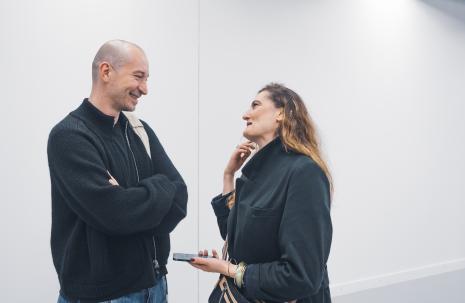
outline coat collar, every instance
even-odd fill
[[[81,119],[89,122],[105,133],[110,134],[114,131],[115,124],[114,123],[114,117],[107,115],[102,112],[97,108],[86,98],[85,98],[80,106],[74,111],[71,114],[76,116]],[[126,119],[123,114],[119,114],[119,118],[117,123],[123,123]]]
[[[274,159],[280,154],[285,151],[284,146],[279,136],[278,136],[266,145],[259,150],[246,164],[242,169],[242,174],[247,178],[253,180],[257,174],[259,174],[263,166],[267,163],[273,163]]]

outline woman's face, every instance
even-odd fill
[[[282,118],[282,109],[276,108],[267,91],[263,91],[256,96],[255,100],[252,101],[250,109],[241,117],[246,121],[246,127],[243,132],[244,137],[251,141],[256,143],[260,146],[262,146],[269,142],[276,137],[276,133],[279,125],[279,122]]]

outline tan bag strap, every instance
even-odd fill
[[[228,258],[228,241],[226,237],[226,239],[222,249],[222,259],[226,261]]]
[[[144,145],[144,146],[149,157],[151,159],[151,155],[150,144],[148,136],[142,123],[134,114],[126,111],[123,111],[123,113],[127,119],[128,119],[129,123],[134,131],[139,137]]]
[[[228,240],[226,236],[226,239],[222,249],[222,258],[223,260],[227,260],[228,258]],[[227,285],[226,278],[225,276],[221,275],[220,274],[220,278],[217,283],[219,285],[222,291],[225,286],[223,285]],[[260,300],[256,299],[258,300],[254,300],[254,303],[267,303],[264,301]],[[298,301],[296,300],[292,300],[294,301],[283,302],[286,303],[295,303]]]

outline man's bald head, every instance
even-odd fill
[[[106,62],[110,64],[113,68],[117,69],[121,67],[128,62],[131,58],[131,50],[136,49],[144,53],[141,47],[133,43],[123,40],[111,40],[106,42],[101,46],[96,55],[92,63],[92,80],[95,84],[99,75],[99,67],[102,62]]]
[[[135,110],[139,98],[148,93],[147,80],[149,75],[148,62],[147,58],[144,52],[140,47],[133,43],[121,40],[112,40],[103,44],[98,51],[92,65],[92,77],[93,81],[90,99],[101,108],[107,108],[106,112],[118,116],[120,111],[131,111]]]

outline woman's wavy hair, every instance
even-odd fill
[[[281,140],[286,150],[290,150],[310,157],[322,170],[325,174],[329,182],[331,197],[333,192],[333,179],[328,167],[322,156],[320,145],[315,126],[302,99],[297,93],[281,84],[277,83],[271,83],[260,89],[258,93],[266,91],[277,109],[283,108],[283,118],[278,126],[277,133]],[[234,194],[229,197],[227,205],[231,208],[236,200]]]
[[[285,148],[310,157],[324,172],[329,182],[331,193],[333,192],[333,180],[327,164],[324,160],[320,148],[320,144],[315,125],[309,114],[305,104],[302,99],[297,93],[281,84],[277,83],[270,83],[261,89],[258,93],[265,91],[269,93],[269,97],[273,102],[276,108],[283,108],[283,118],[277,130],[279,136]]]

